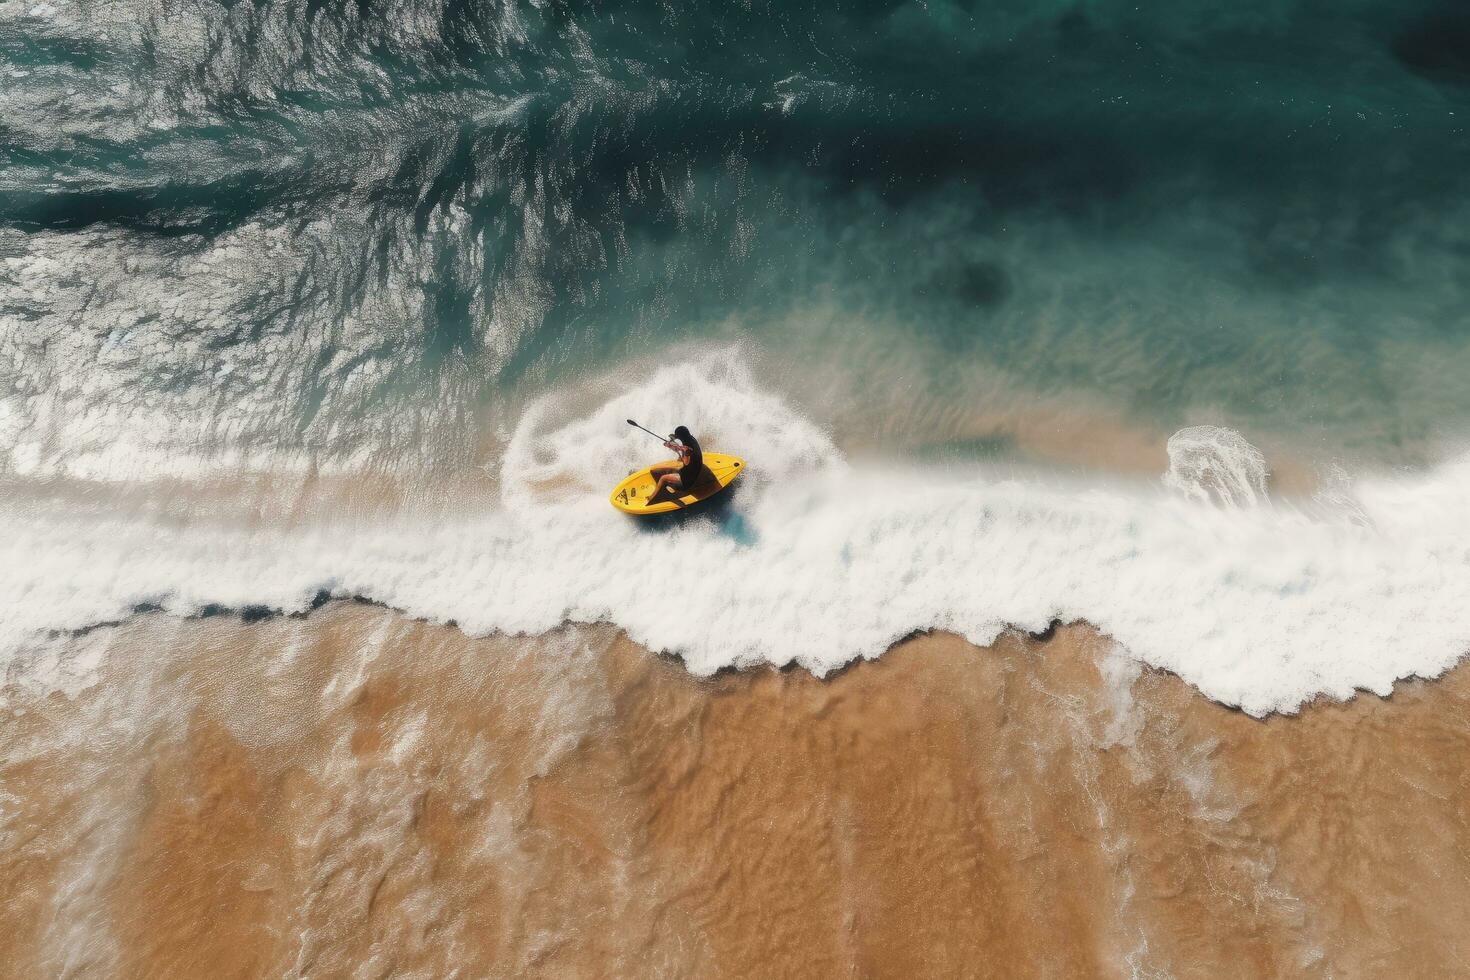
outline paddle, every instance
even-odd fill
[[[632,419],[627,419],[627,424],[643,431],[653,436],[662,443],[669,441],[666,436],[661,436],[642,426]]]

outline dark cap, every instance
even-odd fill
[[[680,425],[674,431],[674,437],[686,442],[692,438],[691,434],[686,426]]]

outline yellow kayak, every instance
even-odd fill
[[[633,473],[617,485],[610,497],[613,506],[623,512],[636,515],[654,515],[678,511],[712,497],[733,482],[744,467],[744,461],[736,456],[707,452],[703,454],[705,475],[693,488],[683,488],[681,495],[674,498],[667,490],[656,502],[649,506],[648,500],[656,484],[651,472],[655,467],[650,467]],[[678,467],[677,459],[654,465],[661,467]]]

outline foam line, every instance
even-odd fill
[[[455,621],[468,632],[540,633],[568,620],[613,622],[650,648],[678,653],[698,675],[729,666],[794,663],[823,674],[859,657],[875,657],[913,629],[946,628],[984,645],[1008,627],[1042,629],[1053,619],[1089,621],[1116,638],[1130,657],[1180,675],[1213,699],[1255,713],[1290,712],[1318,694],[1344,699],[1360,688],[1386,695],[1398,678],[1438,675],[1470,648],[1470,517],[1464,502],[1470,462],[1458,461],[1416,478],[1354,483],[1349,507],[1216,501],[1204,487],[1188,494],[1157,485],[1083,488],[1035,479],[1005,479],[983,469],[861,466],[845,463],[819,430],[764,394],[738,368],[669,367],[642,388],[575,416],[549,399],[528,409],[505,457],[506,505],[474,518],[255,530],[215,523],[170,524],[73,505],[3,505],[0,522],[10,530],[0,545],[0,645],[12,656],[39,633],[117,619],[144,602],[186,615],[212,604],[304,610],[319,591],[370,597],[418,616]],[[621,422],[656,410],[696,427],[716,450],[752,417],[764,420],[742,444],[754,477],[725,514],[659,534],[610,511],[602,485],[647,456],[650,441]],[[1231,435],[1219,435],[1222,458],[1203,465],[1204,432],[1187,438],[1191,466],[1222,487],[1256,486],[1250,474],[1221,477],[1221,466],[1256,464]]]

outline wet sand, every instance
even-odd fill
[[[333,603],[301,619],[183,621],[153,614],[40,648],[0,692],[0,975],[94,977],[1444,977],[1465,974],[1470,953],[1470,672],[1463,665],[1440,680],[1260,721],[1211,703],[1173,676],[1139,669],[1086,626],[977,649],[950,635],[922,636],[826,680],[768,669],[701,680],[605,627],[570,627],[540,638],[477,638],[368,605]]]

